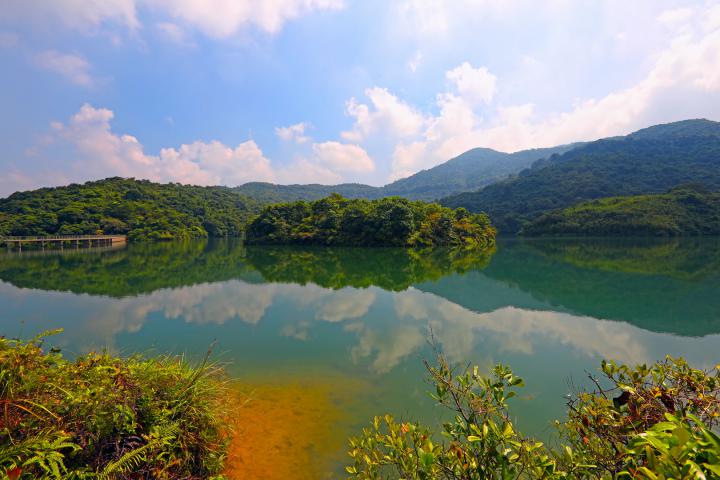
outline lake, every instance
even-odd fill
[[[199,360],[212,345],[214,359],[223,363],[247,402],[237,417],[242,440],[232,464],[239,478],[327,478],[343,470],[348,435],[358,432],[376,414],[392,413],[397,417],[437,423],[441,414],[426,394],[423,359],[431,359],[430,334],[452,363],[475,363],[488,370],[496,362],[508,364],[526,380],[526,387],[511,406],[522,431],[546,439],[553,435],[552,419],[563,417],[565,395],[586,385],[587,372],[596,373],[602,358],[631,363],[651,362],[669,355],[686,357],[695,367],[711,367],[720,359],[720,239],[657,240],[537,240],[501,239],[495,251],[481,254],[443,250],[248,247],[234,241],[134,244],[119,250],[49,253],[0,254],[0,335],[28,338],[42,331],[62,327],[65,332],[47,341],[70,357],[97,348],[119,353],[181,353]]]

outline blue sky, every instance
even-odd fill
[[[697,117],[720,120],[720,1],[682,0],[452,0],[202,0],[5,0],[0,8],[0,88],[1,196],[23,189],[96,179],[116,175],[186,183],[235,185],[256,180],[284,183],[334,183],[352,181],[379,185],[435,165],[476,146],[512,151],[623,134],[652,124]]]

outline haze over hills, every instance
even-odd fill
[[[663,193],[681,184],[699,183],[712,190],[720,190],[720,123],[704,120],[689,120],[646,128],[626,136],[598,140],[537,162],[513,177],[493,184],[474,192],[466,192],[441,199],[443,205],[454,208],[464,207],[471,211],[483,211],[489,214],[493,222],[502,233],[517,233],[523,225],[544,213],[572,206],[583,201],[606,197]]]
[[[439,165],[380,187],[351,183],[335,185],[282,185],[260,182],[247,183],[235,188],[239,193],[263,202],[284,202],[300,200],[315,200],[336,192],[347,198],[358,198],[375,199],[388,196],[402,196],[410,199],[430,201],[457,193],[474,190],[493,183],[532,165],[536,161],[570,150],[581,144],[571,144],[550,148],[525,150],[513,153],[506,153],[487,148],[474,148]]]

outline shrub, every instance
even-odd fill
[[[70,362],[54,349],[44,352],[42,334],[29,342],[0,338],[0,471],[18,478],[208,478],[221,472],[225,454],[227,434],[223,421],[226,390],[217,367],[205,361],[194,368],[181,358],[165,356],[148,360],[137,355],[124,360],[104,353],[91,353]]]
[[[720,390],[720,365],[713,373],[690,368],[683,360],[669,358],[650,367],[643,365],[632,368],[603,362],[603,372],[612,387],[604,390],[596,380],[597,390],[580,394],[570,399],[568,421],[558,423],[565,445],[555,450],[517,431],[509,414],[507,402],[524,382],[507,367],[498,364],[490,376],[479,375],[477,366],[456,375],[440,354],[437,367],[426,364],[435,391],[431,396],[451,413],[451,419],[444,423],[440,438],[428,427],[417,423],[396,421],[392,416],[379,417],[358,437],[350,440],[352,464],[345,469],[354,478],[450,479],[527,478],[559,479],[572,478],[720,478],[720,439],[712,430],[717,427]]]

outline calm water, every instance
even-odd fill
[[[55,255],[0,255],[0,335],[29,337],[45,329],[64,327],[66,332],[50,341],[70,355],[104,347],[116,352],[176,352],[199,358],[214,341],[216,357],[227,364],[228,371],[250,395],[268,385],[290,385],[320,392],[338,415],[318,429],[333,432],[304,446],[328,459],[323,474],[344,462],[345,438],[367,423],[371,415],[389,412],[408,418],[437,421],[423,378],[422,359],[432,357],[427,342],[429,329],[452,362],[474,362],[486,367],[498,362],[509,364],[526,379],[527,386],[512,407],[524,431],[543,437],[550,436],[552,419],[562,417],[564,395],[583,382],[587,371],[596,372],[602,357],[624,362],[651,362],[668,354],[684,356],[697,366],[714,366],[720,358],[720,243],[718,239],[675,241],[635,241],[502,240],[494,254],[472,255],[439,250],[423,253],[391,249],[317,249],[245,247],[235,242],[134,245],[122,250]]]

